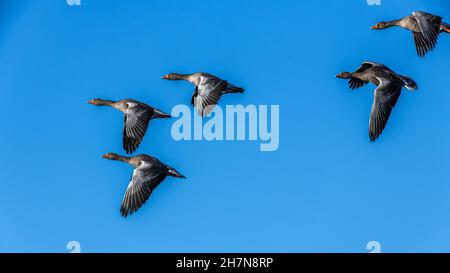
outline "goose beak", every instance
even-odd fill
[[[377,25],[375,25],[369,28],[372,30],[377,30],[378,29]]]
[[[168,80],[169,79],[169,75],[166,75],[161,78],[164,79]]]
[[[90,100],[86,103],[90,104],[94,104],[94,101],[92,100]]]

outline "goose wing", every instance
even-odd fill
[[[365,63],[364,61],[358,69],[357,72],[361,72],[373,67],[385,67],[385,65],[383,64],[378,63],[374,62],[365,61]]]
[[[123,146],[127,153],[133,153],[137,149],[141,142],[147,130],[150,121],[153,115],[154,109],[146,105],[139,103],[128,103],[129,107],[125,112],[124,120],[123,137]]]
[[[352,89],[356,89],[361,87],[367,84],[368,82],[355,77],[351,77],[349,81],[349,87]],[[361,66],[354,72],[357,73],[362,73],[371,68],[374,66],[374,63],[369,62],[365,62],[361,64]]]
[[[125,217],[135,212],[144,205],[149,198],[154,189],[166,178],[167,174],[167,168],[161,163],[157,161],[152,162],[142,162],[141,166],[140,166],[134,170],[131,180],[128,186],[122,202],[120,211],[122,216]]]
[[[210,114],[213,108],[218,102],[225,89],[227,88],[228,84],[227,82],[223,80],[213,76],[201,76],[199,85],[196,88],[196,90],[192,98],[192,102],[196,108],[198,113],[202,116],[206,116],[206,115]]]
[[[386,125],[390,116],[392,110],[396,104],[401,93],[402,85],[400,81],[393,80],[389,80],[381,77],[376,77],[380,82],[374,93],[374,100],[370,117],[369,126],[369,135],[372,142],[373,142],[380,136]]]
[[[422,12],[413,12],[412,17],[416,22],[421,32],[413,32],[413,35],[416,47],[417,53],[420,57],[424,57],[427,52],[432,50],[436,46],[440,31],[440,27],[442,19],[441,17],[433,15],[428,13]]]
[[[349,87],[352,89],[357,89],[367,84],[369,82],[365,81],[364,81],[358,78],[352,77],[349,82]]]

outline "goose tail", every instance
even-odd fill
[[[186,177],[178,172],[178,171],[173,168],[169,166],[166,167],[170,170],[168,170],[168,175],[171,176],[175,177],[180,178],[186,179]]]
[[[156,118],[171,118],[171,115],[169,114],[167,114],[157,109],[154,109],[154,112],[153,117]]]
[[[237,87],[229,83],[228,84],[227,89],[223,92],[226,93],[244,93],[244,89],[239,87]]]
[[[400,76],[401,80],[403,81],[404,85],[405,88],[411,91],[417,90],[418,89],[418,85],[417,84],[412,78],[405,76]]]

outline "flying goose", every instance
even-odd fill
[[[139,146],[146,132],[151,119],[160,118],[170,118],[170,115],[163,112],[144,103],[130,99],[126,99],[118,101],[111,101],[96,98],[87,102],[97,106],[110,106],[124,113],[123,143],[123,147],[128,154],[133,153]]]
[[[374,93],[374,100],[370,116],[369,125],[369,132],[370,140],[373,142],[379,137],[386,125],[392,110],[396,104],[403,86],[404,87],[411,91],[418,88],[416,82],[410,78],[397,74],[385,66],[385,65],[372,62],[365,62],[354,72],[344,72],[335,76],[338,78],[349,79],[349,85],[351,89],[356,89],[361,87],[370,82],[377,86]]]
[[[114,153],[109,153],[102,156],[105,159],[121,161],[132,165],[134,169],[131,180],[126,191],[122,202],[120,211],[122,216],[125,217],[135,212],[144,205],[149,198],[153,191],[167,176],[171,176],[179,178],[186,178],[173,168],[161,162],[156,158],[146,155],[141,155],[130,157],[121,156]]]
[[[417,53],[420,57],[424,57],[428,51],[430,51],[434,49],[437,43],[438,38],[440,33],[444,32],[446,33],[450,33],[450,26],[446,23],[442,22],[442,17],[424,12],[419,11],[411,13],[413,14],[402,19],[385,22],[380,22],[370,28],[374,30],[379,30],[389,28],[394,26],[398,26],[412,31],[416,48]]]
[[[214,107],[218,102],[220,98],[223,94],[232,93],[243,93],[244,89],[235,86],[229,83],[228,82],[210,74],[204,73],[182,74],[172,73],[162,77],[163,79],[170,80],[184,80],[194,84],[195,90],[192,96],[191,100],[191,104],[196,108],[198,113],[202,116],[206,116],[211,113]]]

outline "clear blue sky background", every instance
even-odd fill
[[[380,7],[368,6],[365,1],[264,1],[260,0],[192,1],[159,0],[151,1],[83,0],[80,7],[69,7],[64,0],[30,1],[3,1],[0,5],[0,83],[2,127],[0,137],[3,149],[0,158],[0,252],[64,252],[67,241],[80,241],[83,252],[364,252],[367,241],[378,240],[384,252],[450,251],[450,118],[448,78],[450,67],[450,36],[442,35],[436,50],[422,60],[416,56],[411,33],[397,29],[380,32],[370,31],[369,27],[378,21],[400,18],[415,10],[426,10],[450,19],[450,6],[447,1],[403,0],[383,0]],[[138,152],[150,154],[175,167],[189,178],[185,181],[169,178],[155,191],[150,200],[139,212],[125,219],[120,216],[119,207],[132,170],[129,166],[99,158],[105,152],[123,153],[121,146],[122,115],[114,110],[87,105],[86,101],[95,97],[114,99],[135,98],[169,112],[173,105],[189,102],[193,87],[187,83],[162,81],[159,77],[173,71],[184,72],[208,71],[246,88],[246,94],[225,96],[220,104],[280,104],[280,149],[274,153],[261,153],[257,142],[175,142],[170,136],[171,120],[155,120]],[[380,61],[400,73],[413,77],[420,85],[419,92],[403,92],[384,133],[376,143],[370,143],[367,131],[374,86],[367,86],[355,92],[349,89],[346,82],[334,78],[335,73],[354,69],[364,60]]]

